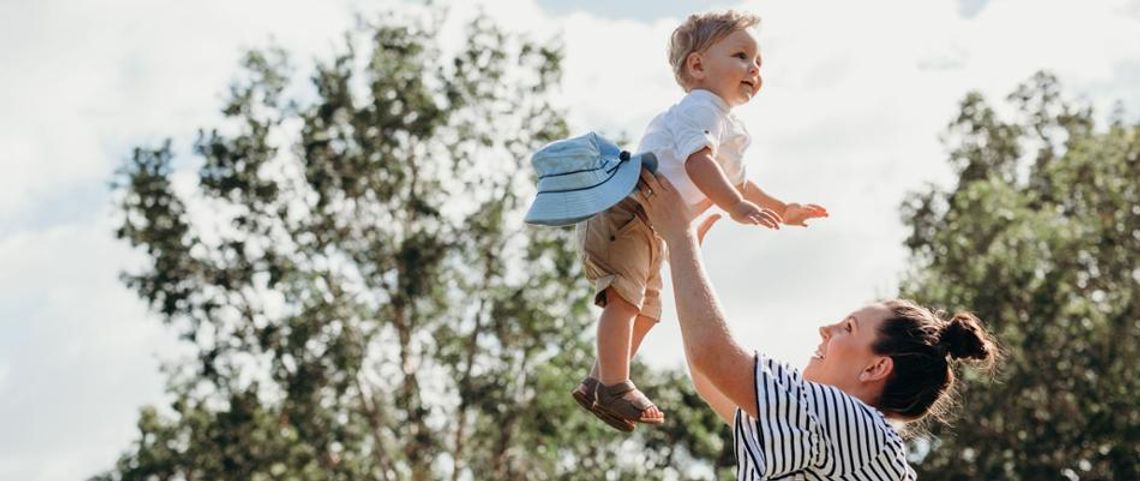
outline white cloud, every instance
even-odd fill
[[[80,184],[103,182],[131,146],[173,137],[184,150],[196,129],[218,119],[218,108],[244,49],[263,47],[273,41],[293,53],[295,62],[305,64],[315,56],[326,56],[342,43],[340,34],[352,24],[352,7],[367,12],[392,1],[364,3],[347,0],[332,2],[302,1],[188,2],[132,0],[108,0],[81,2],[46,0],[33,2],[5,2],[0,5],[0,44],[7,46],[1,57],[6,71],[20,73],[0,78],[0,105],[5,105],[5,114],[0,116],[0,145],[14,147],[0,153],[6,172],[0,179],[0,224],[28,222],[27,213],[37,198]]]
[[[0,479],[76,479],[94,474],[93,470],[109,468],[134,433],[136,414],[142,403],[160,401],[162,381],[155,356],[172,354],[173,338],[117,280],[117,273],[132,260],[127,248],[110,238],[111,227],[105,219],[21,233],[0,240],[0,318],[4,319],[0,356],[4,375],[0,382],[0,421],[6,435],[0,437]]]

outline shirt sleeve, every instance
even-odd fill
[[[751,470],[764,479],[774,478],[805,469],[815,463],[819,450],[819,435],[809,411],[807,392],[802,376],[796,371],[757,352],[755,361],[756,419],[740,409],[737,410],[734,425],[734,443],[736,447],[738,469],[746,471]]]
[[[684,103],[679,110],[675,125],[675,145],[677,157],[682,160],[706,147],[716,156],[724,130],[724,114],[713,104],[707,101],[698,100],[694,98],[691,102]]]

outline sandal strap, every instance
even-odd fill
[[[600,383],[597,378],[586,376],[575,390],[576,391],[580,390],[589,398],[595,398],[597,388]]]
[[[656,406],[641,391],[637,389],[633,382],[628,380],[624,382],[608,386],[598,383],[597,394],[596,394],[598,402],[611,406],[616,402],[623,402],[627,403],[637,410],[639,415],[651,407]]]
[[[596,388],[599,396],[605,396],[612,399],[613,398],[621,397],[626,393],[637,390],[637,389],[633,382],[629,380],[611,385],[604,385],[599,381]]]

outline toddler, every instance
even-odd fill
[[[760,22],[757,16],[730,11],[692,15],[672,33],[668,56],[677,83],[686,91],[685,97],[650,122],[637,151],[655,154],[659,170],[677,189],[694,213],[716,205],[738,222],[778,229],[781,223],[804,226],[808,219],[828,216],[825,209],[817,205],[786,204],[768,194],[746,178],[742,157],[751,140],[745,126],[732,114],[733,109],[750,101],[762,87],[760,52],[751,29]],[[664,255],[664,243],[655,233],[632,196],[576,226],[586,276],[595,286],[595,303],[603,308],[597,327],[597,361],[587,378],[571,393],[577,402],[611,426],[622,431],[633,431],[636,422],[661,424],[665,416],[629,379],[629,362],[647,333],[661,317],[661,265]]]

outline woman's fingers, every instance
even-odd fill
[[[630,196],[647,211],[649,207],[647,203],[650,195],[650,189],[644,182],[639,180],[636,187]]]
[[[640,172],[640,183],[651,192],[663,191],[663,187],[657,175],[654,174],[643,168]]]
[[[651,204],[655,204],[661,195],[671,193],[672,187],[667,180],[658,174],[652,173],[645,169],[642,169],[639,175],[638,187],[632,195],[639,204],[645,209],[647,213],[651,210]]]
[[[636,201],[641,205],[648,217],[649,222],[660,235],[667,238],[686,232],[690,232],[693,214],[675,188],[662,176],[643,171],[639,174],[640,178],[639,184],[641,188],[633,194]]]
[[[652,173],[644,169],[640,172],[641,180],[655,192],[675,192],[675,189],[671,182],[661,173]]]
[[[631,195],[637,203],[641,205],[644,210],[648,211],[650,207],[648,203],[647,188],[639,188],[634,191]]]

